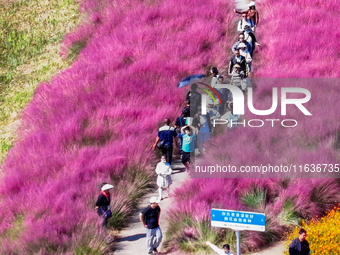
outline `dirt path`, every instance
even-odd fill
[[[252,255],[283,255],[285,250],[284,241],[280,241],[282,242],[279,242],[273,246],[271,247],[269,247],[262,251],[251,254]]]
[[[146,195],[138,208],[135,213],[130,223],[129,228],[123,230],[120,234],[121,237],[118,241],[117,250],[113,253],[116,255],[142,255],[147,254],[146,243],[146,235],[145,230],[142,224],[139,220],[139,212],[149,205],[149,199],[154,196],[158,198],[158,192],[156,189],[155,191]],[[175,160],[172,165],[173,171],[172,177],[173,183],[171,186],[171,193],[175,189],[181,186],[183,182],[188,179],[188,174],[185,172],[184,167],[179,160]],[[166,198],[160,201],[159,205],[162,211],[160,219],[160,225],[163,235],[163,240],[167,228],[167,224],[165,215],[172,205],[174,201],[174,197],[169,197],[171,198]],[[159,250],[161,250],[162,243]],[[166,192],[163,193],[165,196]]]

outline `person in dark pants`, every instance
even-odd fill
[[[194,84],[191,84],[191,90],[187,93],[186,100],[190,102],[190,117],[193,117],[197,112],[199,106],[201,106],[201,98],[202,98],[201,94],[197,91],[198,86],[196,83],[192,83]]]
[[[175,127],[174,127],[177,133],[179,144],[180,151],[180,155],[182,155],[182,147],[183,139],[180,129],[181,131],[181,129],[186,123],[186,119],[185,114],[186,114],[183,110],[181,116],[176,119],[175,123]]]
[[[157,145],[162,140],[164,145],[161,147],[162,155],[166,155],[167,164],[168,162],[171,166],[172,159],[173,145],[173,138],[177,136],[177,134],[174,129],[174,128],[170,126],[170,119],[166,118],[164,121],[165,125],[160,128],[159,127],[158,135],[155,142],[151,148],[155,149]]]
[[[161,230],[159,226],[159,221],[161,210],[157,202],[158,202],[156,197],[151,197],[150,200],[150,205],[143,210],[139,215],[139,218],[143,225],[146,229],[147,235],[147,244],[148,254],[158,254],[158,253],[157,249],[161,242],[162,238],[162,234]]]
[[[305,229],[301,228],[299,232],[299,237],[293,240],[291,244],[289,246],[289,255],[308,255],[310,254],[310,250],[308,241],[306,240],[305,240],[307,233]]]
[[[96,204],[97,214],[101,217],[103,218],[102,226],[107,229],[108,219],[110,217],[106,217],[106,212],[110,211],[110,195],[109,190],[113,188],[113,186],[109,184],[105,183],[104,182],[101,186],[101,193],[98,198]]]
[[[190,174],[190,158],[191,154],[194,158],[195,150],[195,136],[197,135],[197,131],[195,127],[187,125],[181,128],[181,133],[183,138],[182,149],[182,160],[181,158],[182,163],[185,167],[188,174]]]
[[[234,65],[238,63],[240,66],[240,71],[242,71],[243,72],[245,77],[247,77],[247,68],[246,61],[245,57],[241,56],[240,53],[239,49],[236,49],[233,57],[231,57],[228,68],[228,74],[231,78],[232,74]]]

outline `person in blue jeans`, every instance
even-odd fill
[[[139,215],[139,218],[143,225],[146,229],[147,245],[148,254],[158,254],[158,250],[157,249],[161,242],[162,238],[162,234],[161,230],[159,226],[159,221],[161,210],[158,204],[158,201],[156,197],[151,197],[150,200],[150,205],[143,210]]]

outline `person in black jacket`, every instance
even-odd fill
[[[306,240],[305,240],[307,233],[305,229],[301,228],[299,232],[299,237],[293,240],[291,244],[289,246],[289,254],[292,255],[308,255],[310,254],[310,250],[308,241]]]
[[[105,228],[107,228],[108,220],[109,216],[108,212],[110,211],[110,195],[109,190],[113,188],[113,186],[109,184],[105,183],[104,182],[101,186],[101,193],[98,198],[96,204],[97,214],[101,217],[103,218],[102,226]]]
[[[160,127],[158,131],[158,135],[155,142],[152,146],[152,150],[156,148],[158,143],[162,140],[163,144],[161,147],[162,155],[166,155],[167,164],[168,162],[171,166],[172,159],[173,147],[173,143],[174,139],[173,138],[177,136],[177,134],[173,127],[170,126],[170,120],[171,119],[167,118],[164,121],[165,126]]]
[[[148,255],[149,254],[158,254],[158,253],[157,249],[160,244],[162,240],[162,233],[159,225],[159,221],[161,212],[161,210],[158,204],[158,201],[156,197],[151,197],[150,200],[150,205],[143,210],[139,215],[139,218],[146,230],[147,244]]]
[[[238,63],[240,65],[240,69],[244,74],[244,78],[247,77],[247,68],[246,61],[244,57],[240,55],[239,49],[236,49],[234,53],[234,55],[231,59],[229,63],[228,70],[228,74],[231,78],[232,74],[233,68],[236,63]]]
[[[201,95],[200,93],[196,91],[198,86],[196,83],[193,83],[191,86],[191,90],[187,93],[186,100],[190,102],[190,116],[192,117],[197,113],[197,109],[201,104]]]

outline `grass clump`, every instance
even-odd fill
[[[188,252],[192,253],[199,252],[208,252],[212,250],[205,243],[207,240],[219,246],[221,246],[226,243],[230,243],[231,244],[236,242],[236,236],[233,230],[229,229],[213,228],[211,226],[210,219],[200,221],[196,220],[189,216],[178,215],[178,217],[181,217],[181,221],[172,220],[172,218],[169,218],[169,225],[168,229],[166,233],[166,240],[163,245],[169,251],[172,249],[178,249],[184,252]]]
[[[245,206],[252,208],[262,208],[262,210],[265,206],[266,200],[266,190],[265,190],[258,188],[253,188],[255,189],[245,194],[241,199],[241,200]]]

